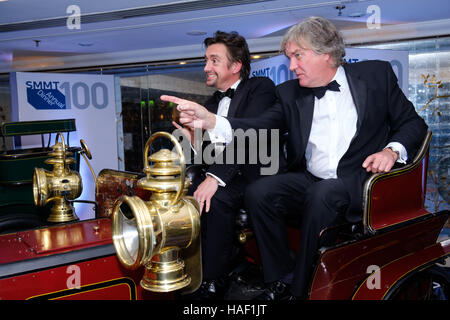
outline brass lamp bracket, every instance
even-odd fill
[[[138,181],[138,187],[153,192],[149,201],[144,201],[136,196],[123,196],[116,200],[112,215],[113,240],[118,259],[125,268],[132,270],[145,265],[145,272],[140,284],[144,289],[155,292],[167,292],[177,290],[189,292],[197,289],[201,283],[200,220],[198,203],[191,197],[186,196],[186,186],[191,182],[186,178],[185,169],[185,160],[180,144],[173,136],[165,132],[157,132],[149,138],[145,146],[144,155],[144,172],[146,176]],[[175,147],[176,153],[167,149],[163,149],[149,156],[148,152],[152,143],[159,137],[168,138]]]
[[[50,202],[54,202],[48,218],[48,222],[66,222],[78,220],[77,216],[74,209],[69,200],[73,200],[79,197],[82,192],[82,181],[79,173],[70,169],[69,165],[75,162],[75,159],[71,157],[72,153],[68,151],[62,133],[58,133],[55,140],[55,145],[52,146],[53,151],[48,155],[52,157],[44,161],[53,166],[53,171],[48,171],[42,168],[35,168],[33,175],[33,192],[34,202],[36,206],[44,206]]]

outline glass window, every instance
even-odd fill
[[[202,63],[194,63],[189,65],[162,67],[155,67],[149,70],[143,75],[121,76],[120,80],[122,103],[123,136],[124,156],[124,166],[126,171],[142,172],[143,166],[143,154],[146,141],[154,133],[160,131],[172,132],[175,128],[172,124],[172,113],[175,105],[161,101],[159,97],[164,94],[176,96],[194,101],[203,105],[216,89],[206,87]],[[152,153],[162,147],[171,148],[170,142],[163,139],[158,139],[152,145],[155,149],[148,153]]]

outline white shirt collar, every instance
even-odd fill
[[[236,89],[241,81],[241,79],[239,79],[229,88],[234,89]]]
[[[238,79],[233,85],[232,84],[230,88],[232,89],[236,89],[241,81],[241,79]],[[218,91],[225,92],[221,90],[220,90]]]
[[[336,80],[339,85],[341,90],[343,89],[347,89],[348,85],[347,84],[347,80],[344,68],[341,66],[340,65],[337,69],[336,73],[332,80],[330,82],[334,80]]]

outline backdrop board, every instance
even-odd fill
[[[80,146],[79,140],[84,139],[92,154],[92,158],[90,162],[97,176],[102,168],[118,169],[118,156],[116,118],[116,105],[114,79],[114,75],[99,75],[48,73],[15,72],[11,74],[12,121],[26,121],[76,118],[76,131],[69,134],[70,146]],[[83,181],[83,191],[78,200],[95,200],[95,184],[91,173],[84,160],[81,160],[80,171]],[[26,149],[42,145],[40,136],[23,136],[16,145]],[[88,204],[76,204],[75,209],[80,219],[94,218],[93,206]],[[56,135],[52,134],[50,146],[54,145]]]
[[[408,95],[408,65],[409,67],[408,51],[401,51],[358,48],[346,48],[346,55],[343,59],[348,63],[352,63],[367,60],[381,60],[390,62],[398,79],[399,85],[407,97]],[[251,76],[266,76],[272,79],[276,85],[288,80],[296,78],[295,73],[289,70],[289,61],[287,57],[283,55],[280,55],[263,60],[254,62],[251,65]]]

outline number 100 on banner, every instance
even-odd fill
[[[103,109],[107,107],[109,102],[108,87],[107,85],[101,82],[87,83],[79,81],[73,83],[68,81],[63,82],[57,81],[25,81],[26,88],[27,102],[37,110],[54,109],[72,109],[72,107],[79,109],[86,109],[91,106],[97,109]]]

